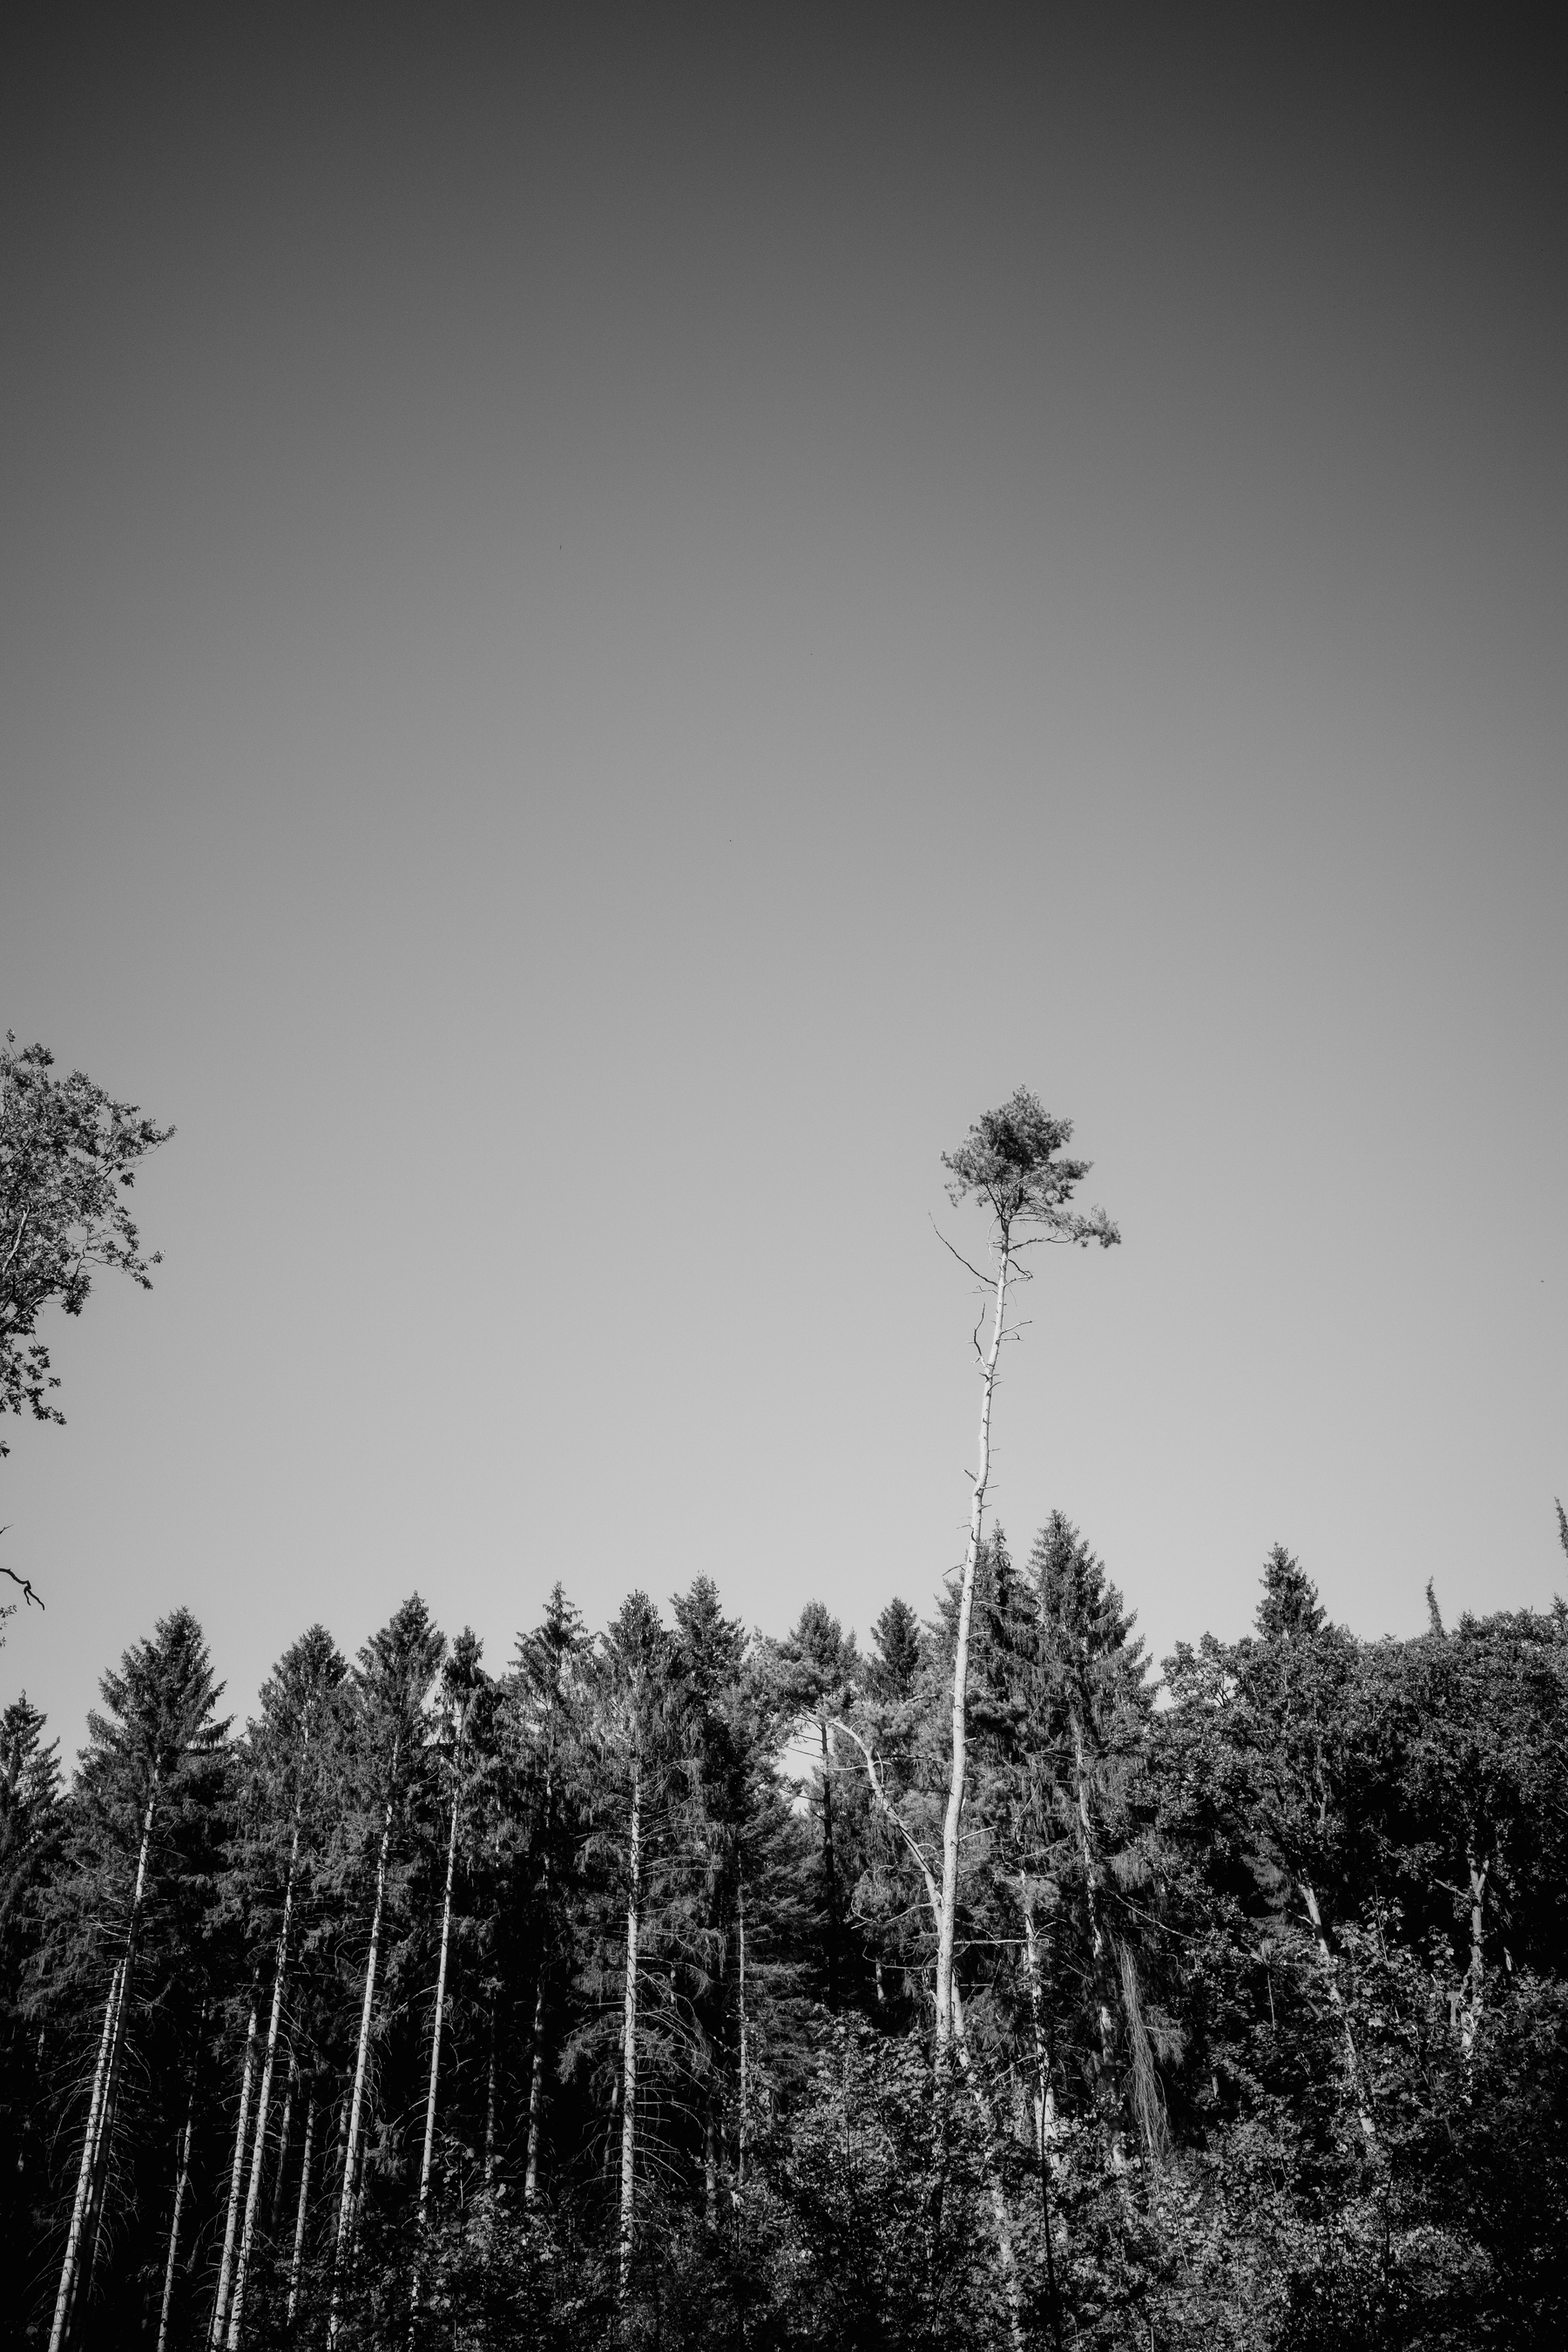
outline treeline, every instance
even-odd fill
[[[1054,1517],[1020,1566],[994,1533],[974,1576],[949,2084],[931,2058],[957,1599],[928,1625],[893,1601],[864,1654],[820,1604],[782,1642],[750,1637],[701,1578],[663,1614],[640,1593],[593,1640],[559,1588],[500,1675],[411,1599],[349,1665],[318,1627],[279,1659],[243,1733],[226,1722],[199,1626],[178,1612],[110,1673],[72,1784],[25,1697],[5,1713],[0,1775],[2,2200],[11,2339],[38,2346],[438,2346],[1555,2345],[1568,2339],[1568,1613],[1502,1615],[1369,1645],[1327,1622],[1307,1575],[1280,1549],[1268,1560],[1254,1634],[1177,1648],[1159,1697],[1120,1593],[1071,1526]]]

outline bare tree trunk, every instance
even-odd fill
[[[997,2150],[998,2133],[988,2096],[973,2064],[963,2027],[961,1996],[953,1986],[953,2043],[959,2068],[968,2088],[980,2126],[988,2193],[992,2209],[1014,2352],[1025,2352],[1023,2298],[1005,2189]]]
[[[744,2191],[748,2147],[749,2106],[749,2053],[746,1995],[746,1937],[744,1883],[742,1878],[737,1884],[738,2003],[739,2047],[739,2103],[737,2145],[737,2181],[739,2191]]]
[[[544,1953],[541,1950],[530,2052],[530,2072],[527,2138],[523,2198],[525,2206],[531,2206],[536,2194],[542,2117],[542,2037],[545,1984],[544,1979]]]
[[[1333,1956],[1330,1950],[1315,1891],[1310,1881],[1303,1877],[1297,1882],[1319,1950],[1331,2000],[1343,2030],[1351,2089],[1357,2103],[1359,2123],[1365,2137],[1372,2142],[1376,2135],[1363,2087],[1360,2064],[1351,2021],[1344,2003]]]
[[[1023,2305],[1005,2190],[996,2154],[996,2127],[984,2090],[973,2070],[966,2040],[961,1994],[955,1979],[951,1985],[951,2037],[945,2053],[940,2053],[937,2074],[934,2180],[927,2242],[928,2263],[933,2258],[940,2230],[942,2176],[945,2160],[945,2129],[942,2106],[942,2065],[954,2059],[971,2091],[982,2126],[989,2189],[1009,2312],[1009,2326],[1016,2352],[1023,2352]],[[939,1926],[942,1916],[942,1895],[931,1867],[914,1836],[892,1805],[868,1743],[852,1725],[841,1725],[862,1753],[872,1794],[881,1813],[907,1847],[921,1874],[933,1926]]]
[[[620,2195],[619,2287],[624,2298],[628,2282],[635,2214],[635,2137],[637,2064],[637,2031],[638,1950],[640,1921],[640,1766],[634,1760],[633,1773],[623,2028],[622,2113]]]
[[[81,2160],[50,2337],[49,2352],[60,2352],[74,2292],[91,2190],[107,2087],[110,2052],[112,2042],[123,1967],[123,1961],[116,1962],[106,2000],[104,2018],[85,2132]]]
[[[1099,2072],[1107,2079],[1111,2074],[1114,2052],[1114,2021],[1106,1989],[1106,1940],[1100,1906],[1100,1871],[1095,1845],[1089,1794],[1085,1747],[1080,1719],[1075,1706],[1068,1711],[1074,1746],[1076,1809],[1081,1860],[1084,1873],[1100,2047]]]
[[[823,1803],[824,1869],[825,1894],[827,1920],[827,1999],[830,2014],[837,2015],[839,2006],[839,1933],[838,1892],[834,1843],[832,1758],[828,1721],[823,1716],[819,1719]]]
[[[80,2304],[86,2300],[79,2295],[83,2247],[90,2244],[94,2259],[105,2189],[127,2017],[131,2000],[140,1920],[161,1776],[155,1768],[148,1795],[128,1921],[125,1951],[112,1977],[79,2176],[51,2333],[50,2352],[58,2352],[68,2330],[74,2335]]]
[[[390,1794],[386,1801],[378,1860],[375,1895],[353,2081],[349,2112],[339,2211],[333,2248],[332,2283],[328,2331],[329,2346],[335,2346],[338,2332],[341,2274],[354,2212],[359,2134],[367,2066],[394,1804]],[[394,1777],[396,1769],[396,1748],[392,1759]]]
[[[207,2337],[212,2352],[222,2343],[227,2309],[247,2138],[249,2110],[258,2021],[259,1981],[253,1989],[243,2065],[241,2090],[225,2234],[216,2303]]]
[[[493,2182],[496,2157],[497,2088],[497,2030],[496,2003],[493,1996],[489,2007],[489,2052],[484,2150],[484,2179],[488,2189]]]
[[[1489,1864],[1478,1865],[1473,1850],[1467,1854],[1471,1901],[1470,1913],[1470,1953],[1461,2027],[1462,2053],[1468,2067],[1471,2063],[1484,1994],[1484,1900]]]
[[[1035,2105],[1036,2141],[1041,2202],[1041,2219],[1047,2261],[1047,2277],[1054,2343],[1061,2352],[1061,2318],[1056,2275],[1049,2200],[1049,2159],[1047,2150],[1047,2127],[1052,2119],[1050,2070],[1043,2021],[1043,1998],[1032,1901],[1025,1871],[1019,1870],[1019,1895],[1026,1932],[1026,1958],[1037,2085]]]
[[[971,1621],[991,1455],[990,1425],[999,1350],[1004,1334],[1007,1288],[1011,1271],[1010,1229],[1001,1226],[990,1348],[984,1360],[977,1465],[960,1595],[954,1653],[950,1787],[944,1818],[936,1979],[936,2034],[939,2079],[953,2037],[953,1959],[961,1817],[965,1793],[968,1666]]]
[[[423,2226],[431,2169],[437,2101],[439,2066],[449,1947],[449,1934],[461,1792],[462,1719],[459,1716],[454,1769],[455,1776],[445,1883],[443,1913],[422,2160],[417,2209],[417,2225]]]
[[[542,2039],[546,1972],[550,1938],[550,1866],[549,1838],[552,1808],[552,1771],[547,1771],[543,1819],[544,1846],[542,1868],[542,1928],[530,2055],[527,2137],[523,2199],[525,2207],[531,2206],[536,2194],[542,2102]]]
[[[433,2155],[449,1945],[449,1934],[461,1792],[462,1716],[459,1712],[454,1765],[454,1783],[445,1883],[442,1923],[422,2158],[416,2222],[416,2232],[423,2233]],[[420,2281],[416,2263],[411,2299],[410,2329],[411,2344],[418,2310]]]
[[[264,2168],[267,2125],[281,2014],[302,1816],[302,1768],[301,1789],[297,1800],[282,1917],[276,1952],[274,1983],[258,2108],[253,2154],[227,2331],[227,2352],[238,2352],[246,2281],[249,2265]]]
[[[307,2217],[314,2129],[317,2109],[315,2085],[313,2080],[307,2102],[307,2113],[302,2155],[301,2172],[291,2263],[287,2314],[288,2324],[291,2327],[294,2320],[300,2278]]]
[[[163,2294],[156,2352],[166,2352],[183,2209],[189,2179],[195,2095],[193,2083],[184,2127],[179,2142],[175,2191]]]
[[[299,2071],[297,2056],[291,2041],[284,2107],[280,2125],[278,2164],[269,2211],[268,2227],[275,2233],[279,2218],[286,2179],[286,2168],[290,2143],[293,2111],[299,2083]]]

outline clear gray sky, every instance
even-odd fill
[[[10,59],[0,110],[0,1021],[179,1127],[137,1194],[164,1265],[152,1297],[104,1287],[57,1338],[67,1430],[16,1427],[0,1480],[5,1552],[49,1602],[9,1625],[0,1698],[26,1685],[73,1750],[100,1672],[174,1603],[195,1608],[242,1711],[278,1651],[317,1616],[352,1648],[416,1585],[500,1665],[558,1577],[595,1624],[637,1583],[661,1597],[705,1571],[747,1621],[779,1631],[816,1595],[862,1630],[895,1591],[924,1610],[961,1548],[975,1407],[966,1282],[931,1231],[978,1235],[942,1199],[939,1153],[1021,1082],[1072,1119],[1124,1247],[1043,1265],[998,1405],[998,1509],[1017,1549],[1059,1505],[1104,1555],[1155,1649],[1247,1622],[1267,1547],[1285,1540],[1359,1633],[1415,1630],[1429,1574],[1446,1611],[1546,1604],[1562,1581],[1552,1496],[1567,1489],[1568,746],[1565,164],[1555,78],[1494,12],[571,8],[44,12]]]

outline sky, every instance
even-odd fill
[[[0,1023],[177,1129],[136,1189],[155,1289],[100,1282],[80,1320],[50,1327],[67,1427],[8,1426],[0,1553],[47,1601],[6,1624],[0,1702],[26,1687],[73,1754],[101,1672],[177,1604],[195,1610],[240,1717],[279,1651],[318,1618],[351,1654],[414,1588],[499,1669],[559,1578],[589,1622],[710,1574],[731,1613],[779,1633],[816,1597],[861,1633],[895,1592],[927,1612],[963,1547],[976,1418],[973,1286],[940,1238],[974,1253],[982,1223],[945,1200],[941,1154],[1020,1085],[1068,1118],[1122,1246],[1043,1254],[997,1399],[994,1505],[1016,1553],[1059,1507],[1103,1557],[1157,1659],[1178,1640],[1245,1630],[1272,1543],[1300,1556],[1334,1617],[1368,1638],[1420,1630],[1428,1577],[1445,1612],[1546,1606],[1567,1578],[1552,1499],[1567,1489],[1568,847],[1568,173],[1547,59],[1503,11],[572,8],[40,12],[26,21],[0,103]]]

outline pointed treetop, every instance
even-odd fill
[[[874,1649],[868,1666],[868,1681],[874,1697],[902,1701],[911,1696],[923,1660],[923,1642],[919,1621],[912,1607],[896,1596],[877,1618],[870,1632]]]
[[[1436,1594],[1434,1578],[1428,1577],[1426,1591],[1430,1633],[1439,1638],[1444,1637],[1446,1631]]]
[[[202,1629],[189,1610],[180,1608],[158,1622],[153,1637],[135,1643],[123,1654],[120,1667],[104,1673],[100,1686],[108,1714],[89,1713],[89,1752],[126,1757],[158,1774],[168,1773],[190,1750],[213,1747],[227,1734],[228,1723],[214,1723],[211,1713],[224,1687],[215,1677]]]
[[[444,1669],[443,1681],[446,1693],[456,1703],[465,1703],[486,1678],[481,1665],[482,1642],[470,1626],[465,1626],[457,1638]]]
[[[1021,1222],[1041,1227],[1040,1237],[1085,1246],[1095,1240],[1107,1248],[1120,1241],[1120,1231],[1101,1209],[1084,1214],[1069,1208],[1077,1186],[1089,1171],[1090,1162],[1063,1157],[1072,1134],[1071,1122],[1050,1115],[1032,1092],[1020,1087],[1002,1108],[984,1113],[957,1150],[942,1155],[942,1164],[950,1171],[949,1196],[955,1205],[973,1193],[980,1197],[1004,1229]]]
[[[1283,1546],[1277,1543],[1269,1553],[1263,1570],[1264,1591],[1257,1611],[1256,1623],[1258,1637],[1265,1642],[1306,1641],[1321,1632],[1327,1618],[1312,1581]]]

